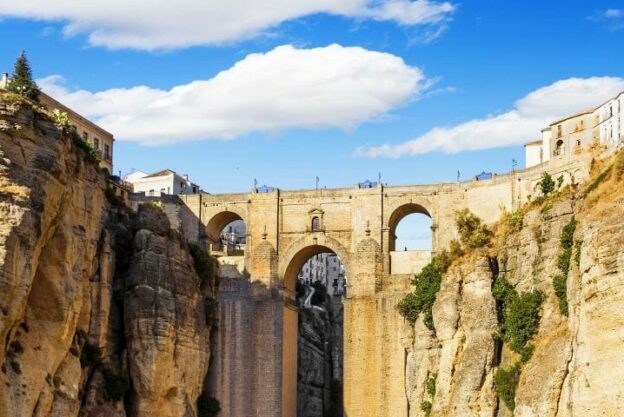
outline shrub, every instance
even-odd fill
[[[435,373],[427,379],[426,384],[426,389],[428,394],[433,398],[435,395],[436,391],[436,387],[437,373]]]
[[[575,255],[575,262],[578,268],[579,266],[580,268],[580,262],[582,245],[583,241],[581,240],[579,240],[575,242],[575,246],[576,250]]]
[[[494,376],[495,388],[498,396],[513,413],[515,406],[515,394],[519,379],[520,369],[517,364],[507,369],[503,368],[498,368]]]
[[[213,276],[215,269],[215,262],[213,258],[207,254],[205,250],[196,242],[189,242],[189,250],[194,262],[194,267],[200,281],[199,282],[200,286],[207,284],[212,282]]]
[[[453,260],[457,259],[465,254],[464,253],[464,252],[461,246],[461,245],[457,240],[453,239],[450,243],[449,250],[449,255],[452,261]]]
[[[562,231],[560,239],[560,243],[562,250],[558,256],[557,265],[560,271],[552,280],[554,290],[559,300],[559,310],[563,315],[568,316],[569,312],[569,308],[567,296],[567,281],[574,244],[574,235],[578,222],[573,218],[569,223],[565,225]],[[580,263],[580,247],[577,241],[577,248],[575,258],[577,265]]]
[[[569,223],[564,226],[560,240],[562,248],[567,249],[572,248],[573,244],[573,240],[574,234],[579,221],[572,219]]]
[[[546,172],[542,173],[542,178],[539,184],[540,189],[543,195],[545,196],[551,193],[555,188],[555,183],[552,178],[550,174]]]
[[[104,388],[104,398],[109,401],[116,402],[122,400],[126,393],[129,389],[129,382],[127,378],[122,375],[117,374],[115,371],[109,368],[103,368]]]
[[[36,83],[32,77],[32,72],[25,52],[23,50],[15,62],[14,71],[10,80],[7,86],[7,90],[32,100],[37,101],[40,93],[40,90]]]
[[[217,416],[220,411],[220,405],[218,400],[210,396],[204,391],[198,398],[197,403],[197,411],[198,417],[213,417]]]
[[[432,403],[429,401],[423,401],[421,404],[421,410],[424,411],[426,416],[428,416],[431,414],[432,408]]]
[[[491,233],[482,220],[473,214],[467,209],[459,211],[456,215],[456,226],[460,236],[460,241],[464,247],[471,249],[482,247],[488,244],[490,240]]]
[[[537,333],[540,317],[539,312],[543,298],[542,292],[535,290],[533,291],[524,293],[512,298],[510,303],[505,306],[504,322],[502,328],[502,337],[503,341],[507,342],[512,350],[518,353],[522,354],[528,341]]]
[[[415,287],[414,291],[402,299],[397,306],[399,313],[408,320],[411,324],[415,323],[420,313],[424,313],[424,323],[430,330],[434,330],[432,311],[432,307],[440,287],[442,275],[445,271],[444,266],[449,267],[447,261],[436,256],[420,273],[416,275],[412,282]]]
[[[509,226],[512,231],[517,232],[521,231],[523,226],[524,213],[521,209],[511,213],[507,216],[507,222]]]
[[[559,274],[554,277],[552,281],[555,293],[559,299],[559,308],[561,313],[567,316],[568,314],[567,288],[567,276],[563,274]]]

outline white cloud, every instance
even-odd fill
[[[540,137],[540,130],[557,119],[596,106],[624,89],[624,79],[613,77],[595,77],[591,78],[573,78],[559,81],[530,93],[516,102],[513,109],[505,113],[472,120],[453,126],[436,127],[415,139],[399,144],[356,149],[356,155],[371,157],[398,157],[406,155],[416,155],[436,151],[448,153],[502,147],[522,144]]]
[[[588,17],[588,19],[592,21],[606,25],[607,29],[613,32],[617,31],[624,28],[624,9],[618,9],[612,8],[610,9],[602,10]]]
[[[345,47],[336,44],[325,47],[310,49],[298,49],[287,44],[263,54],[252,54],[212,78],[177,86],[168,91],[142,86],[112,89],[95,93],[83,90],[71,91],[64,87],[61,76],[53,76],[38,81],[44,91],[114,133],[118,139],[138,141],[145,144],[165,144],[214,138],[231,138],[251,132],[266,132],[294,128],[348,128],[381,116],[393,108],[415,98],[428,84],[422,72],[417,68],[406,65],[402,59],[391,54],[371,51],[356,47]]]
[[[603,16],[606,18],[617,18],[624,17],[624,10],[618,9],[608,9],[604,11]]]
[[[357,19],[368,19],[397,22],[403,25],[435,25],[444,22],[454,11],[455,6],[451,3],[428,0],[210,0],[180,0],[173,2],[154,0],[55,0],[0,0],[0,17],[12,17],[61,22],[65,25],[64,32],[68,35],[87,33],[90,44],[111,48],[168,49],[199,45],[218,44],[253,37],[286,21],[318,13],[339,15]]]

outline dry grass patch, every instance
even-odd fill
[[[25,199],[29,198],[30,194],[30,189],[26,187],[13,184],[0,184],[0,195],[8,195],[14,197],[20,198],[21,199]]]

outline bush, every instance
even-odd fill
[[[436,256],[420,273],[416,275],[412,283],[415,287],[414,291],[406,296],[398,303],[397,308],[401,315],[413,325],[416,321],[421,312],[424,314],[424,323],[430,330],[434,330],[434,326],[432,314],[432,307],[440,287],[442,275],[449,266],[448,255]]]
[[[542,292],[535,290],[534,291],[520,294],[516,297],[512,298],[510,303],[505,306],[505,317],[502,329],[502,337],[503,341],[507,342],[512,350],[518,353],[522,354],[528,341],[537,333],[540,317],[539,312],[543,298]]]
[[[559,308],[561,313],[567,316],[568,314],[567,288],[567,276],[562,274],[557,274],[553,279],[553,285],[555,293],[559,299]]]
[[[562,315],[568,316],[569,312],[569,308],[567,296],[567,281],[574,244],[574,234],[578,223],[574,218],[563,228],[560,240],[562,250],[558,256],[557,265],[561,273],[556,275],[552,281],[554,290],[559,300],[559,309]],[[580,247],[577,241],[577,248],[575,258],[577,265],[580,263]]]
[[[194,262],[194,267],[200,281],[199,282],[200,286],[207,284],[212,282],[215,270],[215,260],[210,256],[206,252],[198,243],[193,242],[189,242],[189,250]]]
[[[118,375],[115,371],[109,368],[104,368],[102,372],[104,380],[104,398],[109,401],[116,402],[122,400],[129,389],[129,382],[127,378],[122,375]]]
[[[480,218],[471,213],[468,209],[460,210],[456,215],[456,226],[460,236],[460,241],[464,247],[471,249],[482,247],[488,244],[492,234]]]
[[[545,196],[551,193],[555,188],[555,183],[550,174],[546,172],[542,173],[542,178],[539,184],[540,189],[543,195]]]
[[[543,296],[541,292],[537,290],[520,294],[515,290],[503,276],[499,276],[496,280],[492,289],[492,295],[501,305],[501,319],[500,338],[509,345],[512,350],[526,357],[526,362],[532,352],[532,347],[526,345],[532,336],[537,332],[540,318],[539,311],[543,300]]]
[[[567,249],[571,249],[573,246],[573,240],[574,234],[579,221],[572,219],[569,223],[564,226],[560,240],[562,248]]]
[[[522,210],[518,210],[509,214],[507,217],[507,221],[509,226],[512,231],[517,232],[521,231],[523,226],[524,213]]]
[[[431,414],[432,408],[432,403],[429,401],[423,401],[421,404],[421,410],[424,411],[426,416],[428,416]]]
[[[517,364],[507,369],[503,368],[497,369],[494,378],[495,388],[498,396],[512,412],[515,410],[515,394],[519,380],[520,369]]]
[[[217,416],[220,411],[220,405],[218,400],[210,396],[205,392],[204,392],[198,397],[197,404],[198,417],[213,417]]]
[[[436,387],[437,373],[435,373],[427,379],[426,384],[426,389],[428,394],[433,398],[435,395],[436,391]]]

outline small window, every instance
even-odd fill
[[[82,137],[84,141],[88,141],[89,136],[88,132],[84,131],[83,132]]]
[[[556,145],[554,153],[555,156],[559,156],[564,154],[564,145],[563,140],[558,140],[556,143]]]
[[[576,144],[577,147],[580,147],[581,145],[581,140],[579,139],[577,139]]]
[[[154,196],[155,191],[153,190],[155,189],[151,189],[150,191],[149,189],[149,196]]]
[[[94,138],[94,148],[95,150],[99,150],[99,140],[98,138]]]
[[[562,125],[558,125],[557,129],[558,133],[558,137],[561,137],[562,135]]]
[[[104,147],[104,159],[106,160],[110,160],[110,148],[108,144],[105,144]]]
[[[312,218],[312,231],[315,232],[320,231],[320,221],[319,217],[316,217],[316,216]]]
[[[166,189],[165,188],[161,188],[160,191],[162,194],[165,194]]]

